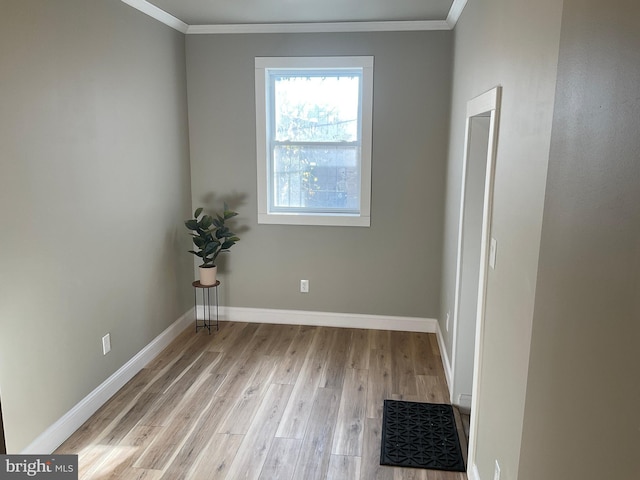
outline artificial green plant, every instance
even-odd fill
[[[199,251],[189,250],[189,252],[201,258],[203,263],[201,267],[207,268],[214,267],[216,259],[220,253],[228,252],[229,250],[239,239],[225,224],[227,220],[238,215],[238,213],[229,209],[228,205],[225,202],[223,214],[216,214],[215,217],[210,215],[202,215],[203,207],[196,208],[193,218],[185,221],[185,225],[193,238],[193,242]]]

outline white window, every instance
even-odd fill
[[[370,226],[372,111],[373,73],[373,57],[262,57],[255,60],[257,155],[258,177],[258,223],[277,224]]]

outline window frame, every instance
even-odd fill
[[[342,56],[338,57],[255,57],[256,140],[257,168],[258,224],[349,226],[370,227],[372,130],[373,98],[373,56]],[[359,213],[323,212],[286,212],[270,211],[269,206],[270,185],[269,164],[269,153],[270,133],[268,129],[267,115],[272,113],[270,102],[269,83],[269,70],[304,70],[304,69],[328,71],[362,69],[360,128],[360,198]]]

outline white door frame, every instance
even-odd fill
[[[460,298],[462,267],[463,232],[466,187],[467,165],[469,158],[471,119],[478,116],[490,116],[489,137],[486,166],[481,235],[480,266],[476,322],[473,384],[471,406],[469,447],[467,473],[470,479],[478,478],[475,462],[477,440],[476,433],[478,418],[478,402],[481,386],[484,328],[484,321],[490,238],[490,230],[493,198],[494,178],[497,148],[498,130],[501,96],[501,87],[498,86],[467,102],[464,155],[461,184],[461,195],[458,234],[456,279],[454,300],[452,362],[452,386],[454,382],[456,373],[456,350],[458,330],[458,317]]]

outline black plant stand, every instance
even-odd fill
[[[191,284],[194,288],[194,308],[195,312],[196,334],[200,328],[207,328],[211,335],[212,320],[211,309],[212,311],[211,298],[211,288],[215,289],[215,314],[216,330],[219,330],[218,297],[218,287],[220,284],[219,279],[214,285],[202,285],[199,281],[195,281]],[[197,294],[198,290],[201,290],[203,303],[203,317],[201,322],[198,317],[197,300]]]

